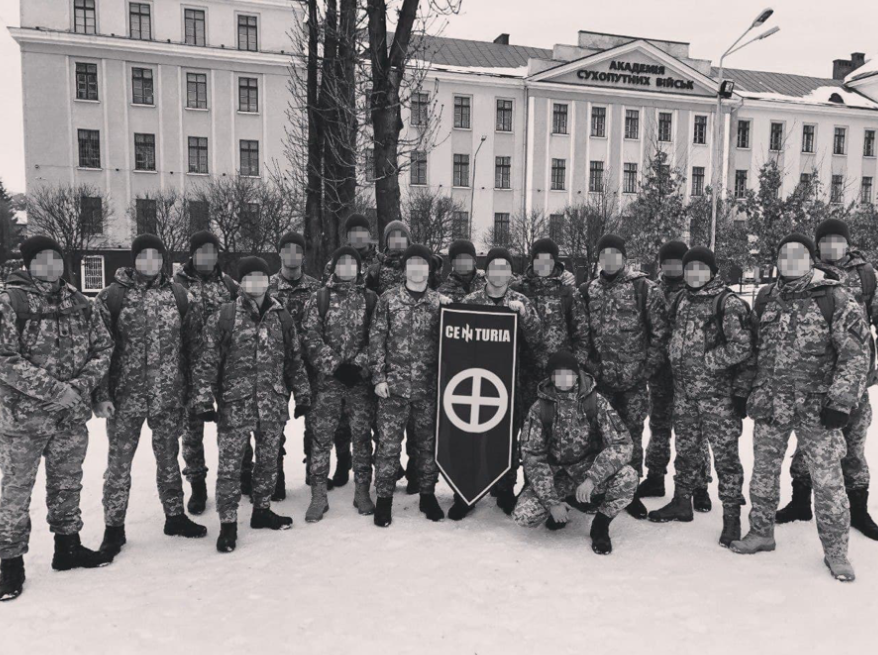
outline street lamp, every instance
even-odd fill
[[[716,243],[717,196],[718,186],[717,181],[719,173],[722,135],[722,124],[723,70],[725,57],[738,51],[752,43],[766,38],[778,32],[780,28],[776,26],[768,30],[762,34],[738,46],[742,39],[754,29],[764,24],[774,13],[773,9],[767,8],[760,13],[748,28],[722,55],[719,62],[719,78],[720,89],[717,94],[717,104],[714,131],[713,158],[713,180],[711,216],[710,248],[715,251]]]
[[[470,238],[471,236],[471,227],[474,216],[474,196],[476,177],[476,168],[477,158],[479,151],[486,140],[486,135],[481,135],[480,142],[473,156],[473,167],[471,185],[470,212],[469,220]]]

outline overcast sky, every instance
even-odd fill
[[[805,0],[699,0],[590,0],[463,0],[462,13],[449,19],[444,31],[445,36],[490,41],[503,32],[511,34],[511,43],[550,48],[556,43],[575,44],[579,29],[651,38],[691,42],[690,56],[717,61],[722,53],[766,6],[774,7],[775,13],[765,27],[779,26],[782,31],[763,41],[755,43],[726,60],[726,66],[827,77],[831,76],[831,60],[848,57],[852,51],[862,51],[869,55],[878,54],[878,3],[874,0],[856,0],[852,2]],[[19,25],[19,0],[0,0],[0,162],[0,176],[11,191],[24,191],[20,56],[18,47],[5,28]]]

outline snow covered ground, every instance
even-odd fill
[[[277,509],[296,518],[293,531],[272,534],[248,529],[249,503],[242,506],[237,552],[223,556],[214,549],[219,527],[213,504],[212,474],[208,511],[200,520],[210,528],[207,540],[190,541],[165,537],[154,481],[154,463],[146,431],[134,465],[134,484],[127,526],[128,545],[112,566],[96,571],[53,572],[50,567],[52,541],[44,520],[44,479],[41,471],[31,508],[34,524],[25,595],[0,607],[0,654],[49,653],[227,653],[231,652],[480,654],[557,653],[707,653],[780,654],[869,652],[878,634],[878,545],[853,532],[850,555],[859,579],[850,586],[834,581],[825,570],[814,522],[777,528],[778,551],[751,557],[737,556],[717,546],[722,516],[713,485],[714,511],[686,525],[640,523],[623,514],[611,526],[615,552],[607,558],[593,555],[587,535],[591,518],[577,512],[564,532],[517,528],[488,498],[463,522],[430,523],[417,511],[417,499],[397,492],[393,526],[379,530],[352,508],[353,485],[330,492],[331,511],[318,525],[303,522],[309,495],[297,455],[287,459],[289,497]],[[102,534],[101,487],[107,449],[103,420],[93,420],[84,484],[84,543],[97,548]],[[752,456],[750,421],[740,446],[749,485]],[[301,452],[302,422],[288,423],[289,452]],[[878,464],[878,426],[873,426],[869,455]],[[793,439],[782,479],[783,503],[789,498],[788,465]],[[442,482],[438,496],[446,508],[452,503],[449,488]],[[209,431],[208,461],[215,472],[215,439]],[[654,509],[665,501],[652,498],[647,505]],[[878,515],[877,490],[870,507]]]

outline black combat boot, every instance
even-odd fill
[[[336,470],[332,477],[333,487],[342,487],[346,485],[350,478],[350,472],[352,468],[352,457],[349,444],[348,449],[337,450],[337,463]]]
[[[271,497],[272,502],[278,502],[286,499],[285,475],[283,465],[283,456],[281,455],[278,459],[278,469],[275,489]]]
[[[377,499],[376,507],[373,519],[374,524],[379,527],[388,527],[392,522],[392,511],[393,497],[379,497]]]
[[[237,523],[221,523],[221,530],[216,545],[218,552],[225,553],[230,553],[234,551],[236,547],[237,535]]]
[[[242,469],[241,474],[241,492],[243,496],[251,497],[252,493],[252,469]]]
[[[719,542],[722,547],[728,548],[733,541],[739,541],[741,538],[741,509],[740,505],[723,505],[723,527]]]
[[[655,474],[650,472],[644,480],[639,485],[636,494],[638,498],[653,497],[664,497],[666,493],[665,488],[665,476],[662,474]]]
[[[77,568],[96,568],[105,566],[113,562],[113,556],[108,554],[94,551],[82,546],[79,534],[67,535],[56,534],[54,538],[55,544],[55,550],[52,565],[53,570],[65,571]]]
[[[635,497],[631,503],[626,507],[626,511],[635,519],[642,520],[647,517],[647,510],[639,498]]]
[[[810,521],[813,517],[811,506],[811,494],[812,490],[810,484],[797,480],[793,480],[792,484],[793,494],[790,503],[776,513],[776,524],[782,524],[797,521]]]
[[[696,489],[693,495],[693,506],[694,510],[702,513],[706,513],[712,511],[712,502],[707,487],[699,489]]]
[[[861,489],[851,489],[847,490],[850,502],[851,527],[855,528],[868,538],[874,540],[878,540],[878,527],[873,520],[868,511],[868,489],[863,488]]]
[[[255,507],[251,515],[250,528],[255,529],[288,530],[292,528],[294,520],[290,517],[282,516],[275,513],[269,508],[257,509]]]
[[[0,602],[12,600],[21,595],[25,579],[25,570],[22,556],[0,560]]]
[[[164,534],[168,536],[181,536],[187,538],[204,538],[207,534],[207,527],[194,523],[185,513],[173,516],[166,516],[164,528]]]
[[[693,520],[693,514],[692,497],[686,493],[675,491],[675,495],[670,503],[660,509],[649,512],[648,517],[650,521],[660,523],[673,521],[690,522]]]
[[[448,518],[455,521],[459,521],[466,517],[474,508],[474,506],[467,505],[463,498],[456,494],[455,493],[453,505],[449,509],[448,514]]]
[[[513,512],[517,502],[517,497],[513,489],[501,488],[498,492],[496,499],[497,501],[497,506],[509,517]]]
[[[419,510],[427,516],[425,517],[434,522],[439,521],[445,518],[445,514],[433,493],[420,493]]]
[[[302,460],[305,465],[305,482],[306,486],[310,486],[311,482],[310,477],[310,458],[307,456]]]
[[[609,526],[612,519],[603,514],[598,512],[593,519],[590,531],[590,535],[592,542],[592,548],[595,553],[601,555],[606,555],[612,553],[612,543],[609,534]]]
[[[420,486],[419,477],[416,465],[410,461],[405,471],[405,478],[407,479],[406,492],[407,495],[414,495],[420,493]]]
[[[191,482],[192,494],[188,502],[187,508],[189,513],[193,515],[201,515],[205,510],[207,494],[206,480],[202,478]]]
[[[122,548],[127,542],[124,526],[106,526],[104,536],[99,551],[111,557],[115,557],[120,552]]]

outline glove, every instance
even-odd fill
[[[299,418],[306,415],[311,409],[311,404],[303,404],[297,403],[294,410],[294,418],[298,419]]]
[[[211,410],[204,411],[193,414],[194,417],[206,423],[211,422],[215,423],[217,420],[217,415],[215,410],[211,409]]]
[[[353,364],[347,363],[343,363],[337,367],[333,375],[333,376],[348,388],[352,388],[363,379],[359,367]]]
[[[732,399],[733,404],[735,413],[739,419],[743,419],[747,417],[747,398],[739,396],[733,396]]]
[[[836,410],[828,407],[824,407],[821,412],[820,416],[822,425],[828,429],[841,429],[847,426],[849,421],[849,414],[842,411]]]

